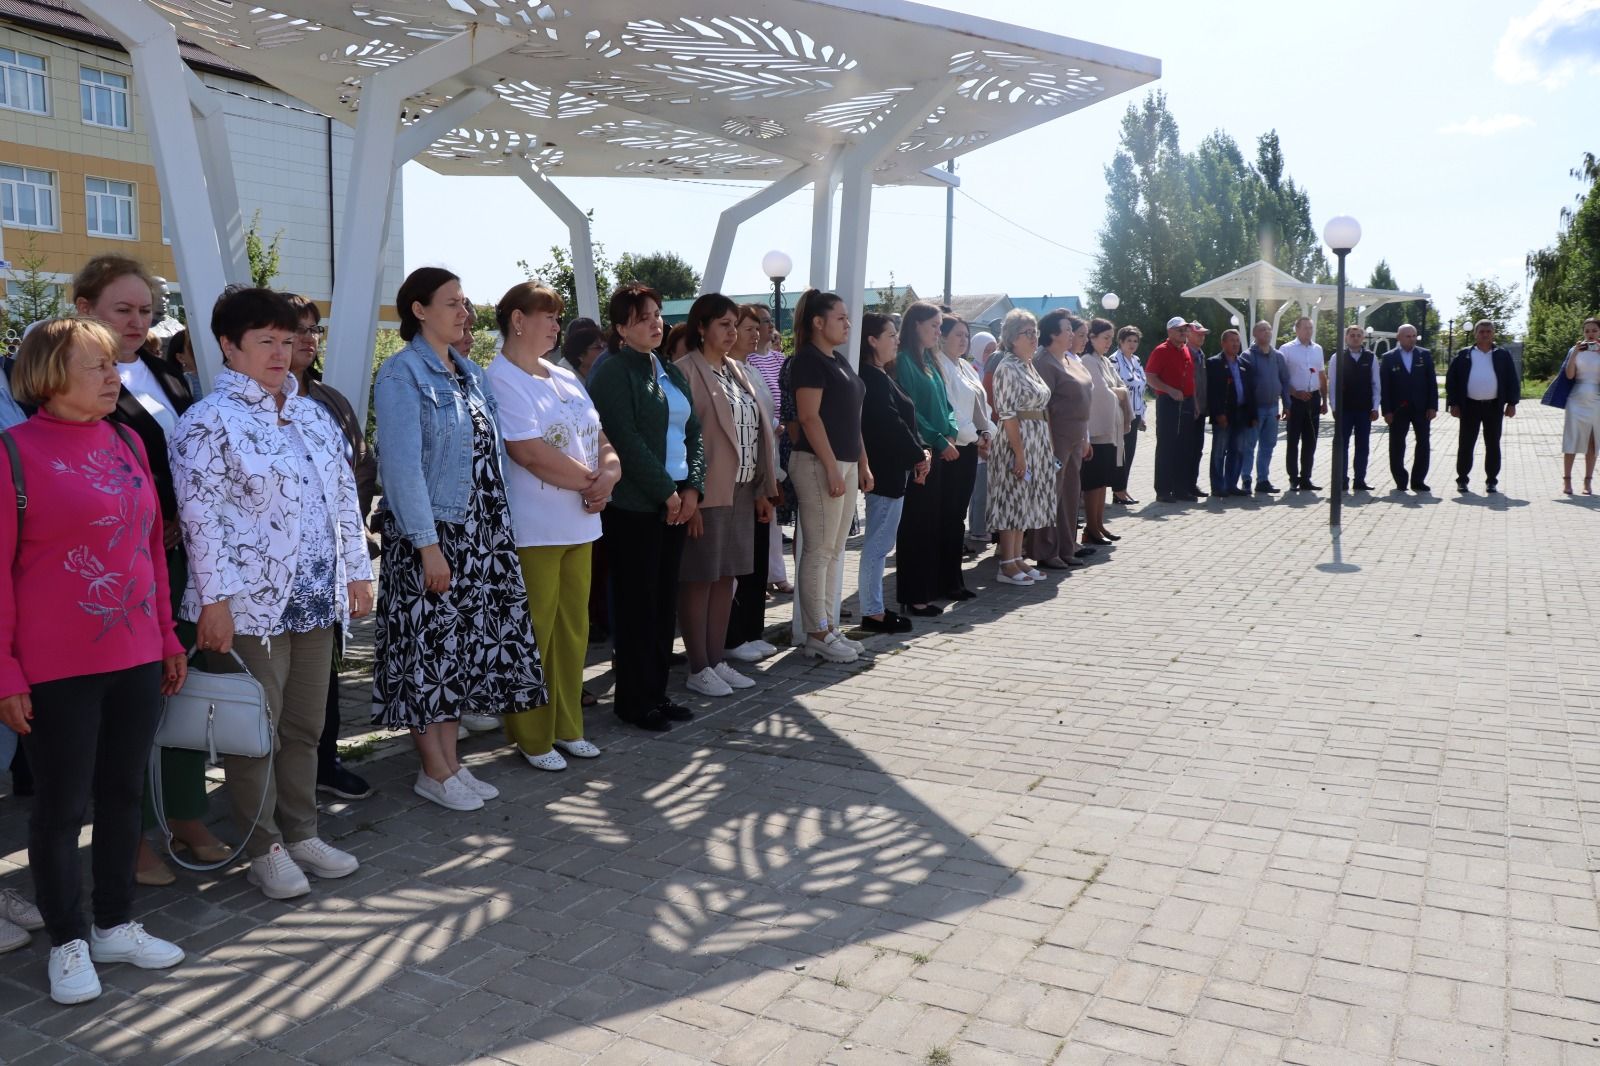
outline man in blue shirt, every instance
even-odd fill
[[[1242,477],[1244,491],[1251,491],[1250,467],[1252,449],[1255,457],[1255,493],[1272,495],[1280,490],[1270,482],[1270,466],[1278,436],[1278,423],[1288,415],[1290,371],[1286,360],[1272,343],[1272,327],[1267,321],[1259,321],[1253,328],[1253,344],[1242,359],[1249,366],[1254,377],[1254,392],[1251,401],[1255,409],[1256,427],[1253,439],[1247,442]]]
[[[1208,358],[1206,365],[1208,413],[1213,427],[1213,439],[1210,463],[1211,492],[1213,497],[1248,496],[1250,491],[1239,487],[1239,480],[1250,452],[1249,446],[1255,437],[1257,418],[1254,400],[1256,381],[1252,366],[1241,359],[1241,339],[1237,329],[1228,329],[1221,336],[1222,353]]]

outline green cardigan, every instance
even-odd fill
[[[650,356],[625,347],[611,354],[591,375],[587,382],[590,397],[599,415],[605,435],[618,456],[623,476],[614,489],[610,506],[624,510],[649,513],[660,510],[679,486],[664,468],[668,422],[668,403],[651,371]],[[705,468],[700,422],[691,410],[685,429],[688,485],[703,493]],[[689,384],[678,367],[662,362],[669,379],[693,404]]]
[[[954,445],[959,430],[945,387],[932,356],[928,357],[928,370],[921,369],[909,353],[902,352],[896,359],[896,381],[914,403],[918,430],[936,457],[949,445]]]

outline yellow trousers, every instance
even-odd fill
[[[542,660],[543,672],[550,703],[502,718],[507,736],[524,753],[537,756],[551,751],[554,739],[573,740],[583,739],[582,682],[588,639],[588,612],[592,545],[586,544],[518,548],[519,559],[526,586],[531,619]]]

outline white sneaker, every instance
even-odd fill
[[[457,740],[460,741],[469,739],[472,734],[465,726],[458,721]]]
[[[47,966],[52,1000],[63,1005],[79,1004],[96,999],[101,995],[101,987],[86,941],[79,939],[51,949]]]
[[[96,927],[90,929],[89,952],[91,960],[96,963],[130,963],[142,969],[165,969],[181,963],[186,955],[176,944],[149,935],[140,923],[131,921],[104,931]]]
[[[287,851],[292,860],[303,870],[325,879],[341,878],[353,873],[359,868],[359,862],[355,856],[333,847],[317,836],[288,844]]]
[[[472,733],[491,732],[501,728],[501,721],[500,716],[474,713],[465,713],[460,716],[460,724]]]
[[[523,753],[524,758],[530,765],[539,770],[549,772],[557,772],[565,770],[568,764],[561,754],[554,750],[537,756]]]
[[[713,668],[708,667],[697,673],[691,673],[686,680],[686,688],[701,695],[719,697],[731,695],[733,690],[728,683],[721,678]]]
[[[725,649],[724,654],[726,658],[741,662],[750,663],[759,662],[773,654],[778,650],[775,646],[763,640],[752,640],[730,649]]]
[[[44,921],[37,907],[14,890],[5,889],[0,891],[0,921],[5,921],[29,931],[36,931],[44,928]]]
[[[247,875],[249,883],[257,885],[268,898],[283,900],[310,893],[310,886],[303,872],[290,855],[280,844],[273,844],[268,853],[252,860]]]
[[[835,632],[830,631],[821,640],[808,636],[803,646],[803,653],[809,657],[825,659],[832,662],[842,663],[855,662],[858,658],[858,653],[852,648]]]
[[[719,662],[712,669],[718,678],[733,689],[748,689],[756,686],[756,681],[740,673],[725,662]]]
[[[6,919],[0,918],[0,955],[20,948],[28,944],[32,938],[30,932]]]
[[[478,779],[464,766],[457,771],[455,779],[465,786],[469,791],[481,799],[486,800],[498,798],[500,794],[499,790],[494,786]]]
[[[580,738],[576,740],[567,740],[555,739],[554,747],[569,756],[584,759],[598,758],[602,753],[602,749],[585,739]]]
[[[469,811],[478,810],[483,807],[483,800],[473,792],[456,777],[452,777],[443,782],[439,782],[430,777],[425,771],[420,771],[412,790],[418,795],[448,809],[459,811]]]

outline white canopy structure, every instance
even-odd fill
[[[863,290],[872,186],[956,181],[933,165],[1157,79],[1161,64],[1153,58],[900,0],[614,0],[264,0],[71,0],[127,46],[139,77],[160,178],[177,210],[173,238],[183,288],[191,308],[206,308],[227,280],[248,280],[225,131],[207,116],[205,96],[178,56],[175,32],[357,128],[338,243],[327,378],[364,413],[391,192],[400,166],[412,158],[443,174],[515,174],[569,226],[581,313],[599,316],[588,219],[550,179],[561,176],[749,179],[769,184],[722,214],[704,272],[706,289],[720,288],[739,224],[806,186],[815,189],[810,283],[848,293]],[[201,331],[204,378],[221,363]],[[832,206],[842,189],[836,272]]]
[[[1217,302],[1243,323],[1247,332],[1256,321],[1257,302],[1279,302],[1272,322],[1273,336],[1278,337],[1282,316],[1292,303],[1315,322],[1321,309],[1333,309],[1337,295],[1337,285],[1302,282],[1262,259],[1182,292],[1184,298],[1208,298]],[[1428,293],[1367,288],[1345,285],[1346,305],[1357,308],[1357,324],[1364,327],[1368,316],[1379,307],[1393,303],[1432,300]],[[1247,316],[1230,300],[1248,308]]]

